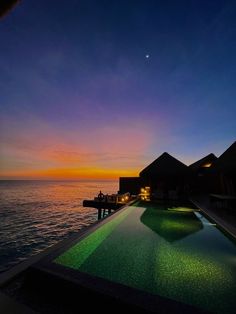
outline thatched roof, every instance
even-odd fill
[[[190,165],[189,166],[190,169],[194,171],[196,171],[205,166],[208,167],[205,165],[210,164],[211,164],[217,160],[217,157],[212,153],[209,154],[201,159],[195,162]]]
[[[166,152],[165,152],[154,161],[140,172],[140,176],[151,176],[160,175],[175,176],[182,175],[188,173],[189,170],[187,166]]]
[[[212,169],[216,171],[225,172],[236,172],[236,140],[214,163],[212,166]]]

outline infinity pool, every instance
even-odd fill
[[[68,268],[116,283],[140,290],[151,294],[165,297],[209,311],[221,313],[233,313],[236,309],[236,244],[219,230],[216,225],[207,220],[199,211],[186,207],[170,207],[162,205],[149,203],[138,203],[116,213],[113,217],[56,258],[53,262]]]

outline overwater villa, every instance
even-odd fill
[[[189,193],[196,194],[202,194],[206,193],[211,194],[216,194],[235,197],[236,193],[236,142],[235,142],[218,158],[212,153],[195,162],[188,166],[183,163],[172,156],[165,152],[140,172],[139,177],[121,177],[119,188],[121,193],[124,193],[128,191],[134,194],[141,193],[141,188],[149,187],[152,199],[170,198],[175,195],[176,198],[185,198],[189,196]]]
[[[137,192],[137,186],[139,185],[140,192],[142,188],[149,187],[152,198],[162,199],[163,198],[167,199],[173,195],[176,199],[177,193],[181,194],[184,190],[189,181],[189,176],[190,172],[188,167],[184,164],[169,154],[165,152],[149,165],[142,170],[137,178],[120,178],[120,191],[125,192],[124,189],[130,189],[130,192]]]

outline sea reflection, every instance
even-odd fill
[[[75,181],[2,181],[0,183],[0,271],[4,271],[26,258],[37,253],[76,232],[85,226],[92,224],[97,218],[97,213],[95,209],[82,207],[82,201],[87,198],[93,198],[101,189],[105,193],[116,193],[118,189],[117,181],[85,181],[83,182]]]

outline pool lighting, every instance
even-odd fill
[[[185,207],[169,207],[168,210],[180,212],[193,212],[193,209]]]

